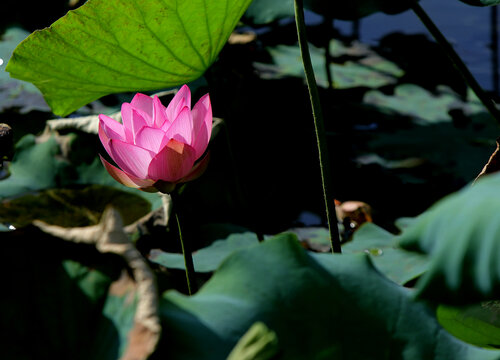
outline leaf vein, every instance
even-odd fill
[[[145,19],[144,15],[141,10],[139,6],[134,2],[136,5],[136,8],[143,19],[143,23],[145,27],[153,36],[155,40],[163,46],[172,57],[174,59],[181,64],[195,71],[200,73],[204,71],[203,70],[185,62],[179,56],[175,54],[171,48],[165,42],[159,38],[155,32],[150,28]],[[163,2],[166,7],[167,7],[165,3]],[[126,14],[123,15],[127,16]]]
[[[125,54],[133,58],[134,58],[150,67],[158,70],[164,73],[184,78],[189,78],[189,76],[183,75],[178,74],[164,69],[151,63],[150,63],[131,52],[126,50],[123,46],[121,46],[115,34],[111,31],[105,27],[104,27],[102,22],[97,17],[93,18],[87,15],[86,16],[97,21],[101,27],[101,29],[111,35],[117,43],[110,42],[103,39],[91,33],[81,30],[81,31],[89,36],[89,37],[94,38],[103,43],[113,46],[121,51]]]

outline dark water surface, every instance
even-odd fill
[[[492,54],[491,43],[492,30],[491,11],[499,11],[493,7],[475,7],[467,5],[457,0],[421,0],[420,4],[451,43],[467,65],[478,81],[486,90],[494,90]],[[360,41],[375,44],[386,35],[393,32],[400,32],[407,34],[428,33],[425,27],[411,10],[397,15],[374,14],[361,20],[359,26]],[[348,35],[352,30],[352,23],[343,21],[335,21],[335,27]]]

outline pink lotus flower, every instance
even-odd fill
[[[112,165],[101,156],[101,160],[106,169],[113,178],[124,185],[152,192],[158,191],[168,193],[174,190],[176,184],[186,182],[194,179],[201,175],[206,168],[208,161],[208,155],[203,156],[205,152],[210,139],[212,127],[212,113],[210,100],[208,94],[204,95],[191,110],[191,94],[189,89],[185,84],[174,97],[167,107],[163,106],[157,96],[153,98],[140,93],[136,94],[131,103],[124,103],[121,108],[122,124],[103,114],[99,115],[99,137],[104,147],[119,168]]]

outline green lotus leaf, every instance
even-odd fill
[[[31,82],[39,88],[55,114],[63,116],[90,102],[110,93],[151,90],[174,86],[194,80],[201,76],[214,61],[251,0],[198,0],[186,1],[166,0],[162,1],[148,0],[89,0],[84,5],[61,18],[48,28],[33,33],[16,48],[6,68],[12,77]]]
[[[451,304],[470,304],[485,300],[494,300],[500,296],[500,233],[500,199],[497,195],[500,188],[500,175],[496,174],[482,178],[473,186],[451,195],[440,201],[420,216],[416,222],[403,232],[399,240],[400,245],[407,249],[427,253],[430,261],[429,269],[417,283],[418,296]]]
[[[168,291],[163,296],[160,309],[164,334],[154,358],[184,359],[225,359],[238,341],[255,322],[262,322],[275,333],[278,341],[278,357],[286,359],[385,359],[390,358],[411,359],[494,359],[500,357],[500,351],[482,349],[459,341],[441,328],[429,307],[413,300],[410,291],[388,280],[375,270],[367,256],[346,254],[340,255],[325,254],[314,259],[303,250],[293,234],[282,234],[234,254],[226,259],[213,276],[196,295],[189,297],[174,291]]]

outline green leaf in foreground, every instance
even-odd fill
[[[417,284],[418,296],[453,304],[470,304],[485,300],[493,300],[500,297],[500,219],[500,199],[497,195],[500,188],[500,173],[481,178],[474,186],[467,188],[440,201],[419,217],[417,221],[401,235],[400,245],[407,249],[428,253],[430,260],[429,271],[424,274]]]
[[[243,13],[250,4],[251,0],[194,0],[186,1],[166,0],[162,1],[148,0],[89,0],[77,10],[71,11],[48,28],[33,33],[17,47],[6,69],[13,77],[34,83],[40,90],[55,114],[63,116],[90,102],[110,93],[151,90],[183,84],[200,77],[214,61]]]
[[[458,341],[441,328],[429,308],[412,300],[410,292],[381,276],[373,267],[367,256],[345,254],[338,256],[325,254],[313,259],[300,246],[293,234],[283,234],[231,256],[221,265],[214,275],[196,295],[188,297],[174,291],[165,293],[160,307],[164,334],[155,358],[184,359],[224,359],[239,340],[255,322],[260,321],[276,333],[280,354],[284,359],[385,359],[389,357],[403,359],[499,359],[500,352],[478,348]]]
[[[462,308],[450,307],[442,305],[438,307],[436,314],[438,320],[443,327],[456,337],[464,341],[481,347],[500,348],[500,302],[496,301],[489,301],[476,305],[469,306]]]
[[[365,223],[359,229],[354,232],[352,240],[342,245],[342,252],[345,254],[365,254],[369,255],[373,263],[378,270],[390,279],[398,284],[403,285],[419,276],[428,269],[428,261],[425,255],[407,251],[399,247],[395,240],[397,236],[372,223]],[[327,251],[329,251],[329,233],[327,228],[296,228],[290,230],[297,235],[301,241],[305,241],[309,248],[313,248],[322,249],[322,246],[326,246]],[[313,253],[312,256],[323,256]]]

